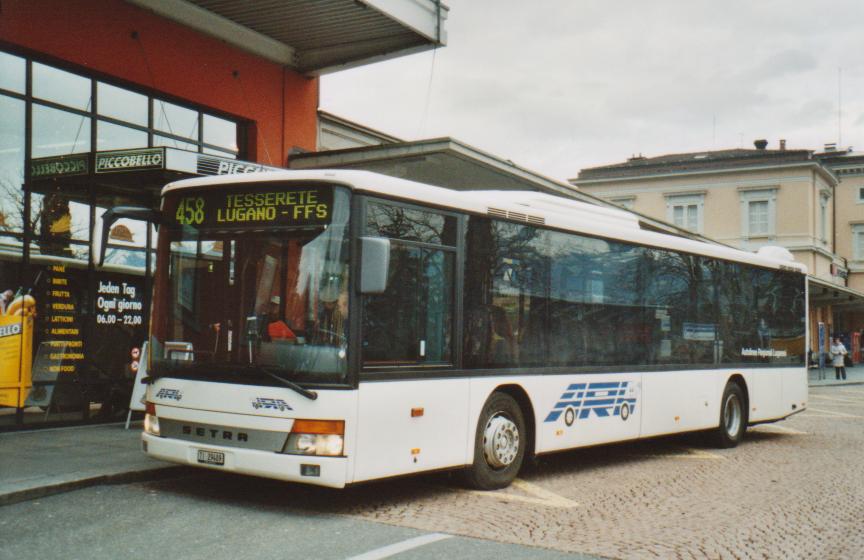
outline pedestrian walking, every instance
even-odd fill
[[[848,353],[840,338],[835,338],[833,343],[830,348],[830,352],[832,359],[832,364],[835,370],[835,378],[838,380],[846,380],[845,357]]]

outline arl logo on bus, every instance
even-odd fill
[[[182,400],[182,394],[180,390],[163,388],[158,391],[155,398],[170,399],[178,401]]]
[[[578,383],[569,385],[556,404],[545,419],[543,423],[554,422],[564,415],[564,421],[567,426],[571,426],[577,419],[588,419],[592,412],[596,417],[603,417],[618,416],[625,422],[635,410],[637,398],[625,396],[634,393],[629,381],[614,382]]]
[[[266,398],[258,397],[252,401],[252,407],[257,410],[262,409],[266,409],[277,410],[281,412],[293,410],[291,406],[289,405],[282,399]]]

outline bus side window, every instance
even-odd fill
[[[386,291],[381,294],[364,294],[362,306],[362,360],[365,367],[423,364],[436,364],[449,365],[452,361],[452,340],[454,308],[455,249],[443,244],[455,242],[455,218],[430,211],[376,202],[369,202],[366,219],[366,234],[390,238],[390,259]],[[441,244],[440,250],[429,246]]]

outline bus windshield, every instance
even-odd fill
[[[152,318],[150,374],[156,377],[175,376],[236,382],[274,384],[273,375],[295,382],[318,384],[346,383],[347,370],[349,249],[348,232],[350,194],[347,189],[317,184],[274,183],[210,188],[199,191],[182,190],[166,194],[162,209],[168,223],[160,233]]]

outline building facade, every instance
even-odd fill
[[[158,232],[152,223],[123,219],[110,230],[106,262],[97,263],[102,214],[109,208],[126,205],[157,208],[160,188],[170,180],[204,174],[240,173],[285,166],[289,152],[314,152],[318,145],[319,74],[444,45],[447,8],[437,0],[325,0],[315,3],[274,3],[264,6],[195,0],[167,2],[153,0],[47,1],[5,0],[0,19],[0,429],[108,419],[127,404],[130,387],[148,325],[153,253]]]
[[[819,348],[826,347],[828,336],[839,333],[858,350],[857,335],[864,326],[855,316],[855,308],[863,302],[852,273],[856,265],[851,251],[854,228],[855,203],[849,204],[857,181],[844,185],[836,166],[809,150],[787,150],[781,140],[781,149],[767,149],[765,141],[757,141],[755,149],[739,149],[677,154],[649,158],[635,157],[623,163],[584,169],[571,182],[583,191],[633,210],[706,236],[719,242],[749,251],[756,251],[765,246],[785,247],[796,260],[807,266],[811,276],[810,319],[811,349]]]

